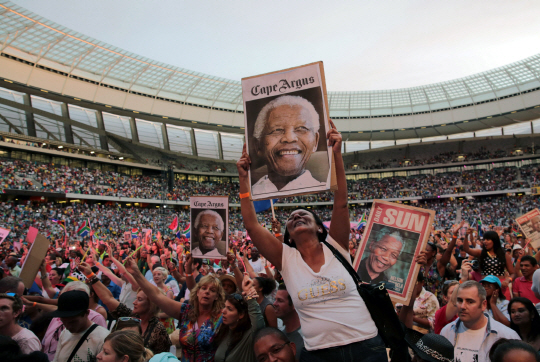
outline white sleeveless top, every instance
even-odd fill
[[[345,268],[327,247],[323,244],[325,262],[317,274],[306,264],[298,250],[283,244],[282,267],[281,273],[300,319],[305,346],[308,351],[340,346],[369,339],[379,334],[363,300],[360,296],[352,278]],[[350,255],[334,240],[329,235],[326,240],[333,246],[350,262]]]

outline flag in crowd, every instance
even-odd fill
[[[80,237],[84,237],[89,235],[91,231],[89,220],[84,220],[81,225],[77,232],[77,233]]]
[[[187,238],[191,238],[190,237],[191,224],[189,222],[186,227],[183,231],[183,233]]]
[[[138,228],[132,228],[131,232],[132,238],[136,238],[139,237],[139,232]]]
[[[357,230],[359,230],[364,227],[366,226],[367,222],[366,213],[364,212],[362,216],[359,220],[357,226]]]
[[[173,231],[176,231],[178,228],[179,227],[178,216],[175,216],[175,217],[169,226],[169,229]]]

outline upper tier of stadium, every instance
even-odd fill
[[[135,117],[142,119],[150,117],[159,123],[202,130],[243,134],[244,120],[240,81],[212,76],[166,64],[134,54],[66,28],[8,1],[0,0],[0,77],[10,83],[89,104],[106,107],[113,111],[129,112]],[[350,146],[345,152],[366,148],[353,143],[381,142],[381,146],[388,146],[387,141],[397,144],[414,143],[420,140],[434,141],[451,138],[466,138],[479,136],[506,135],[502,128],[522,125],[530,130],[530,121],[539,118],[540,98],[540,54],[517,62],[463,78],[411,88],[350,92],[328,91],[330,115]]]

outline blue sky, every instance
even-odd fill
[[[324,61],[328,90],[335,91],[368,90],[409,87],[462,77],[516,61],[540,52],[540,1],[457,0],[447,1],[291,1],[178,1],[102,0],[84,1],[62,0],[11,0],[16,3],[44,17],[89,36],[148,58],[208,74],[238,80],[245,77],[282,69],[320,60]]]

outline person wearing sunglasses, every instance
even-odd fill
[[[163,352],[167,352],[170,350],[171,342],[164,326],[157,317],[159,309],[142,290],[139,290],[133,303],[133,309],[129,308],[124,304],[115,299],[109,290],[93,273],[89,266],[85,263],[81,263],[78,269],[86,275],[87,281],[101,300],[109,309],[111,315],[115,320],[124,317],[134,317],[141,320],[141,328],[144,341],[144,346],[156,354]],[[157,290],[156,293],[161,293]]]
[[[257,293],[249,276],[245,275],[242,284],[243,296],[236,293],[231,294],[226,298],[225,305],[222,316],[223,324],[220,328],[215,341],[218,345],[214,361],[218,362],[233,361],[254,361],[252,349],[252,338],[254,333],[258,330],[265,327],[265,323],[257,299]]]

